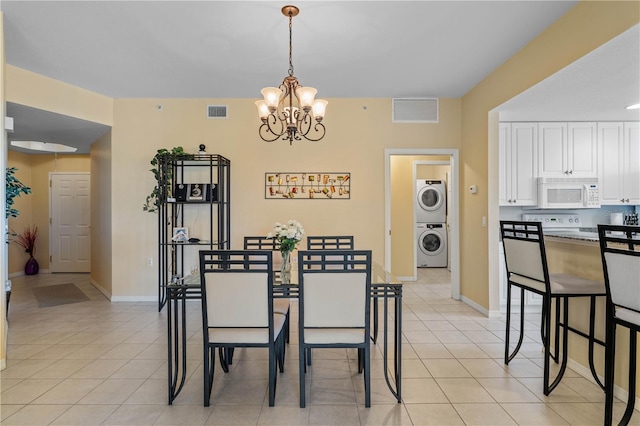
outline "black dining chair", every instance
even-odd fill
[[[365,406],[371,406],[370,360],[370,309],[371,287],[371,250],[311,250],[299,252],[298,284],[299,288],[299,341],[300,407],[304,408],[306,403],[305,388],[305,374],[307,367],[305,359],[311,349],[334,348],[356,348],[358,355],[358,372],[364,372]]]
[[[568,358],[568,332],[570,331],[589,339],[589,363],[594,378],[602,388],[593,363],[593,343],[605,344],[595,338],[595,297],[605,295],[604,284],[571,275],[549,273],[543,232],[541,222],[515,221],[500,221],[501,236],[504,247],[507,279],[506,329],[504,362],[508,365],[518,352],[522,344],[524,335],[524,310],[525,290],[542,296],[541,336],[544,352],[543,381],[543,395],[548,395],[560,382],[566,370]],[[588,334],[569,326],[569,298],[590,297],[591,307],[590,329]],[[512,287],[521,288],[519,338],[514,350],[510,352],[511,312],[511,301]],[[550,383],[550,359],[558,363],[560,348],[560,334],[562,334],[562,363],[554,381]],[[551,353],[551,342],[552,305],[555,300],[555,329],[554,354]],[[560,320],[560,310],[564,314]]]
[[[602,263],[607,296],[606,315],[605,381],[605,406],[604,425],[612,425],[614,393],[614,379],[616,348],[616,330],[618,325],[629,329],[628,380],[628,396],[626,409],[620,421],[620,425],[628,424],[633,414],[636,396],[636,370],[637,334],[640,330],[640,226],[598,225],[598,230]]]
[[[201,281],[204,354],[203,370],[204,374],[204,405],[209,407],[214,376],[216,347],[221,353],[229,352],[238,347],[259,347],[268,349],[269,388],[269,406],[274,406],[278,364],[282,372],[284,364],[284,333],[285,315],[273,311],[273,271],[272,252],[264,250],[205,250],[199,252]]]

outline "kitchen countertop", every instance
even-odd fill
[[[544,231],[545,237],[550,237],[571,240],[585,242],[590,242],[599,243],[599,238],[597,228],[579,228],[579,231],[557,230],[552,230]],[[633,239],[640,238],[640,235],[635,235]]]

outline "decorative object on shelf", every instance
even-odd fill
[[[265,199],[298,199],[302,198],[309,199],[350,199],[350,173],[346,172],[319,173],[315,172],[267,172],[265,175]]]
[[[18,234],[13,231],[12,232],[15,236],[14,242],[24,248],[26,253],[28,253],[30,257],[25,265],[25,275],[36,275],[39,271],[39,266],[37,261],[34,256],[36,251],[36,242],[38,235],[38,229],[35,225],[32,227],[26,227],[22,234]]]
[[[319,141],[324,137],[326,130],[322,123],[328,102],[321,99],[314,99],[317,92],[315,88],[301,86],[294,74],[294,69],[292,63],[292,18],[298,15],[299,10],[296,6],[288,5],[281,9],[283,15],[288,16],[289,20],[289,65],[288,74],[279,87],[266,87],[261,90],[264,99],[255,102],[262,124],[259,128],[259,135],[265,142],[272,142],[281,137],[292,144],[293,140],[300,140]]]
[[[6,167],[6,218],[12,217],[16,217],[19,215],[19,211],[12,207],[15,201],[14,198],[24,194],[31,194],[31,189],[22,183],[19,179],[15,177],[15,173],[18,169],[14,167]]]
[[[156,154],[150,162],[153,167],[150,171],[154,174],[156,184],[151,193],[146,198],[145,204],[143,206],[143,211],[147,211],[151,213],[158,211],[158,205],[159,187],[164,188],[168,191],[167,196],[171,195],[172,178],[173,178],[171,169],[167,169],[167,172],[161,177],[158,168],[158,160],[160,156],[169,156],[175,160],[187,160],[192,159],[194,155],[185,152],[182,146],[178,146],[171,149],[171,151],[163,148],[162,149],[158,149]]]
[[[173,235],[172,240],[173,242],[184,243],[189,241],[189,239],[188,228],[184,227],[174,227],[173,230]]]
[[[267,234],[267,238],[272,238],[277,239],[280,243],[280,250],[282,257],[282,262],[280,270],[282,283],[285,284],[290,284],[291,258],[291,252],[295,249],[297,244],[301,241],[305,233],[303,226],[297,221],[292,219],[284,224],[276,223],[272,231]]]

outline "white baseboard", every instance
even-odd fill
[[[158,300],[157,296],[114,296],[111,298],[111,302],[157,302]]]
[[[12,278],[25,275],[24,271],[19,271],[21,272],[16,272],[8,274],[8,278]],[[47,269],[40,269],[38,273],[49,274],[51,270]]]
[[[472,300],[466,297],[461,295],[461,299],[460,300],[466,304],[479,312],[484,315],[488,317],[489,315],[489,311],[485,308]]]
[[[95,288],[102,293],[105,297],[111,301],[112,301],[111,293],[109,292],[96,282],[95,280],[91,279],[90,279],[89,283],[95,287],[93,288]]]

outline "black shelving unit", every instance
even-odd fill
[[[167,284],[180,280],[194,272],[198,265],[198,250],[230,249],[230,161],[221,155],[213,154],[165,154],[158,157],[158,210],[159,224],[158,228],[159,240],[158,266],[159,270],[159,312],[167,302]],[[196,238],[200,241],[179,242],[173,239],[175,228],[188,228],[190,238]]]

